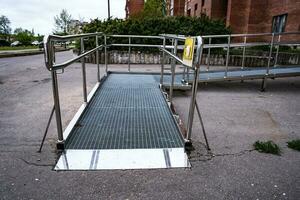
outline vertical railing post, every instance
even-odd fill
[[[193,124],[194,114],[196,103],[196,98],[198,86],[198,80],[200,69],[201,60],[203,51],[203,46],[202,39],[201,37],[197,37],[197,46],[196,65],[194,69],[194,78],[192,88],[192,95],[189,109],[189,113],[187,125],[187,133],[186,138],[185,138],[187,143],[191,143],[192,128]]]
[[[209,41],[208,53],[207,58],[207,71],[209,71],[210,65],[210,57],[211,51],[210,47],[212,38],[210,36]]]
[[[129,44],[128,57],[128,72],[130,72],[130,62],[131,48],[131,37],[129,37]]]
[[[55,54],[54,47],[54,43],[50,41],[49,44],[50,46],[49,51],[48,53],[50,54],[48,58],[49,67],[51,71],[52,85],[53,96],[55,113],[56,119],[57,131],[58,135],[57,148],[59,150],[63,150],[64,148],[64,142],[62,126],[61,114],[60,107],[59,95],[58,86],[57,73],[55,69],[53,69],[53,65],[55,61]]]
[[[82,66],[83,83],[83,92],[84,102],[87,103],[87,95],[86,80],[86,75],[85,62],[85,58],[84,56],[81,60]],[[84,38],[81,38],[81,54],[83,54],[85,50],[84,49]]]
[[[231,37],[229,34],[228,39],[227,51],[226,60],[226,67],[225,74],[224,78],[227,78],[228,69],[229,61],[230,49]]]
[[[269,55],[268,59],[268,63],[267,68],[266,75],[269,75],[270,65],[271,63],[272,53],[274,41],[274,37],[275,35],[273,32],[272,35],[270,47]]]
[[[171,62],[171,81],[169,97],[170,102],[172,103],[173,97],[173,91],[175,76],[176,60],[173,58]],[[175,39],[174,41],[174,45],[173,54],[176,56],[177,55],[177,51],[178,39]]]
[[[105,57],[104,55],[105,59],[104,57],[105,61],[105,71],[107,75],[108,69],[108,62],[107,58],[108,60],[107,49],[107,37],[108,36],[104,35],[104,43],[105,47],[104,50]]]
[[[265,91],[267,82],[267,78],[269,75],[270,66],[271,62],[272,52],[274,42],[274,38],[275,34],[273,32],[272,34],[270,46],[268,61],[266,71],[266,73],[263,79],[262,84],[261,91]]]
[[[245,56],[246,50],[247,36],[245,36],[244,39],[243,53],[242,58],[242,64],[241,68],[243,71],[245,64]]]
[[[100,81],[100,70],[99,55],[99,48],[96,52],[96,57],[97,71],[97,79],[99,83]],[[99,39],[97,34],[96,39],[96,47],[100,46],[99,45]]]
[[[278,57],[280,47],[281,35],[279,35],[278,38],[277,43],[278,43],[276,51],[275,59],[274,63],[274,67],[277,67]]]
[[[162,55],[161,60],[161,71],[160,84],[163,85],[164,70],[165,57],[165,53],[166,52],[162,51],[162,53],[161,57]],[[166,39],[164,36],[163,41],[163,50],[165,50],[166,43]]]

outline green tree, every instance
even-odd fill
[[[11,32],[10,23],[11,23],[9,19],[6,16],[2,15],[1,17],[0,15],[0,36],[1,34],[6,41],[8,39]]]
[[[5,16],[4,15],[0,16],[0,33],[3,34],[9,34],[11,33],[10,22],[11,24],[10,20]]]
[[[27,30],[28,29],[16,28],[14,32],[15,34],[15,39],[18,41],[22,43],[22,45],[31,45],[31,43],[35,38],[31,31]]]
[[[72,18],[72,17],[68,12],[66,9],[63,9],[59,15],[57,15],[54,17],[55,25],[54,33],[57,34],[61,35],[65,35],[69,34],[69,30]]]
[[[147,0],[145,3],[144,10],[144,12],[143,10],[145,16],[150,17],[159,17],[163,16],[164,12],[163,11],[164,5],[164,1],[162,0]]]

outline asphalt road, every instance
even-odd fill
[[[267,92],[263,93],[259,91],[260,81],[233,82],[204,84],[200,85],[197,99],[201,109],[209,140],[212,150],[211,154],[205,150],[198,119],[196,115],[193,136],[195,149],[191,154],[192,169],[144,170],[131,170],[56,172],[52,170],[57,157],[55,150],[56,132],[55,123],[51,124],[49,133],[42,154],[37,152],[52,105],[52,96],[50,74],[46,69],[43,62],[43,55],[0,59],[0,199],[156,199],[300,199],[300,153],[286,148],[286,141],[300,137],[300,78],[277,79],[268,81]],[[82,101],[82,94],[81,69],[79,64],[74,64],[65,70],[64,74],[59,76],[60,90],[60,97],[62,101],[63,124],[64,128],[76,112]],[[278,156],[259,153],[253,150],[252,144],[257,140],[273,140],[282,147],[282,155]],[[181,118],[186,121],[190,92],[175,92],[175,107]],[[87,71],[89,90],[93,86],[96,80],[96,67],[88,64]],[[156,66],[131,66],[136,70],[160,70]],[[73,57],[69,52],[58,53],[58,61]],[[113,66],[115,70],[127,70],[127,64],[122,67]]]

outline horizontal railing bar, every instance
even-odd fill
[[[128,37],[133,38],[143,38],[158,39],[162,39],[165,37],[157,36],[142,35],[107,35],[107,37],[121,37],[130,38]]]
[[[150,47],[161,48],[162,46],[163,45],[158,45],[144,44],[110,44],[110,46],[116,46],[121,47],[119,46],[130,47]]]
[[[173,39],[185,40],[186,38],[187,37],[183,35],[179,35],[167,34],[160,34],[160,36],[162,36],[166,38]]]
[[[272,36],[273,34],[277,36],[278,35],[285,35],[296,34],[300,34],[300,32],[284,32],[282,33],[265,33],[249,34],[233,34],[217,35],[203,35],[202,38],[219,38],[230,37],[228,36],[233,37],[248,37],[265,36]]]
[[[53,69],[55,70],[62,69],[82,58],[94,52],[103,47],[105,46],[103,45],[101,45],[84,53],[72,59],[66,61],[60,64],[57,64],[53,65]]]
[[[268,42],[257,42],[255,43],[231,43],[229,46],[232,47],[246,47],[263,46],[268,46],[272,43]],[[207,49],[208,48],[227,48],[229,44],[204,44],[203,48]],[[274,42],[273,45],[296,45],[296,46],[300,45],[300,43],[296,43],[280,42]]]
[[[96,32],[98,33],[93,33],[81,34],[69,35],[65,36],[53,35],[49,35],[49,40],[52,41],[63,41],[79,38],[85,38],[100,35],[105,35],[101,32]]]
[[[263,46],[270,45],[270,43],[245,43],[247,44],[243,43],[231,43],[229,46],[232,47],[242,47],[247,46],[245,47],[258,46]],[[227,46],[228,48],[228,44],[205,44],[204,43],[203,48],[207,49],[205,48],[227,48]]]
[[[113,46],[120,47],[144,47],[148,48],[146,47],[153,48],[161,48],[164,46],[162,45],[158,45],[142,44],[109,44],[111,45],[107,45],[107,47]],[[164,47],[168,49],[173,49],[174,47],[175,46],[167,45]]]

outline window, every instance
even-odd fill
[[[283,15],[274,16],[273,18],[272,27],[272,32],[275,33],[280,33],[285,31],[286,22],[287,18],[287,14],[283,14]]]
[[[198,8],[198,6],[197,2],[194,6],[194,7],[195,12]]]
[[[191,16],[191,9],[188,9],[187,12],[187,16]]]
[[[202,2],[201,7],[203,7],[205,3],[205,0],[202,0],[201,4]]]

